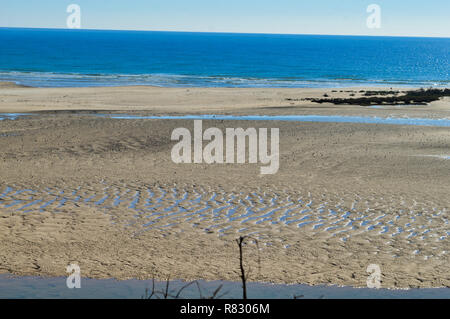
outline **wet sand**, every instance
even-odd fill
[[[6,85],[0,87],[0,112],[34,112],[35,115],[0,121],[1,172],[0,191],[0,272],[21,275],[64,276],[68,263],[79,263],[84,277],[101,278],[176,279],[239,280],[238,251],[235,239],[241,235],[250,235],[258,241],[260,251],[250,242],[245,251],[246,260],[251,267],[250,280],[265,282],[350,285],[361,287],[366,285],[368,264],[379,264],[382,272],[382,287],[450,287],[448,211],[450,207],[450,161],[441,156],[450,156],[450,132],[448,127],[414,126],[347,123],[326,123],[266,121],[204,120],[203,127],[278,127],[280,131],[280,169],[276,175],[259,175],[260,164],[176,164],[171,161],[171,131],[178,127],[193,128],[192,120],[112,119],[94,116],[96,112],[120,112],[149,115],[199,113],[250,115],[325,115],[438,118],[450,118],[450,103],[447,98],[427,106],[375,107],[320,105],[295,99],[322,96],[347,96],[363,89],[334,89],[235,89],[169,89],[145,87],[49,89],[23,88]]]

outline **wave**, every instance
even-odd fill
[[[11,71],[0,71],[0,81],[11,81],[17,84],[35,87],[79,87],[102,86],[126,86],[143,85],[163,87],[231,87],[254,88],[267,88],[271,87],[288,88],[329,88],[363,86],[385,86],[426,87],[449,87],[450,81],[434,80],[413,81],[401,79],[363,79],[341,78],[320,78],[314,79],[292,78],[258,78],[248,77],[226,76],[185,75],[175,74],[91,74],[69,73],[41,72]]]

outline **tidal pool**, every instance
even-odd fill
[[[113,114],[100,113],[96,114],[89,114],[79,113],[88,116],[88,115],[114,119],[175,119],[198,120],[237,120],[260,121],[280,121],[303,122],[343,123],[377,124],[398,125],[429,126],[446,127],[450,127],[450,118],[413,118],[401,117],[403,118],[389,117],[385,118],[381,117],[359,116],[343,116],[311,115],[244,115],[240,116],[236,115],[216,115],[212,114],[194,115],[163,115],[159,116],[147,115]],[[14,120],[21,116],[33,115],[30,113],[0,113],[0,120],[7,119]]]
[[[398,118],[392,117],[384,118],[380,117],[358,116],[334,116],[312,115],[245,115],[241,116],[229,115],[218,115],[208,114],[200,115],[162,116],[133,115],[121,114],[94,114],[97,116],[115,119],[177,119],[200,120],[238,120],[261,121],[280,121],[303,122],[345,123],[377,124],[400,125],[429,126],[450,127],[450,119],[446,118],[435,119],[429,118]]]

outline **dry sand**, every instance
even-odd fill
[[[312,123],[241,121],[204,121],[203,127],[278,127],[280,131],[280,169],[276,175],[259,176],[259,164],[236,165],[174,164],[170,158],[172,130],[177,127],[193,128],[192,120],[123,120],[95,117],[92,113],[110,111],[143,114],[217,113],[234,114],[283,114],[348,115],[450,118],[450,101],[446,99],[424,106],[374,108],[357,106],[340,106],[288,100],[322,96],[346,96],[352,92],[334,92],[330,89],[224,89],[128,87],[116,88],[62,88],[54,89],[26,88],[3,84],[0,88],[0,112],[36,112],[33,116],[0,121],[0,271],[22,275],[65,276],[65,266],[76,261],[80,266],[83,276],[98,278],[147,278],[214,279],[239,280],[238,251],[235,239],[242,235],[250,235],[258,241],[260,251],[250,241],[245,250],[247,264],[251,267],[250,280],[289,283],[334,284],[366,286],[366,267],[373,263],[381,266],[383,287],[433,287],[450,286],[448,211],[450,207],[450,160],[422,155],[450,155],[450,129],[443,127],[431,127],[337,123]]]

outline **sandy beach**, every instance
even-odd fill
[[[251,268],[249,281],[286,283],[333,284],[365,287],[368,274],[365,270],[369,264],[378,264],[382,272],[382,288],[432,287],[450,287],[448,212],[450,208],[450,132],[449,127],[405,125],[268,121],[204,120],[203,127],[280,128],[280,168],[275,175],[259,175],[259,164],[176,164],[171,161],[171,132],[178,127],[193,128],[193,121],[180,119],[113,119],[99,115],[120,113],[138,115],[226,114],[239,115],[320,115],[442,119],[450,117],[450,97],[425,105],[399,106],[370,106],[319,104],[310,102],[305,98],[361,96],[366,90],[391,90],[387,88],[307,89],[245,88],[162,88],[146,86],[86,88],[29,88],[3,82],[0,86],[0,113],[29,113],[33,115],[0,120],[0,272],[20,275],[65,276],[68,263],[79,263],[83,276],[94,278],[141,279],[172,279],[240,280],[237,237],[249,234],[259,244],[249,243],[245,248],[245,261]]]

